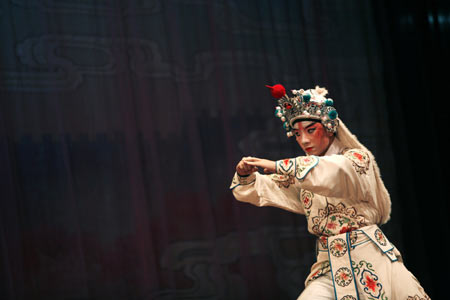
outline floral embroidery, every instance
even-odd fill
[[[275,174],[271,174],[270,177],[280,188],[288,188],[290,185],[295,183],[295,178],[292,176],[283,175]]]
[[[351,227],[353,226],[346,227],[348,226],[343,226],[339,232],[341,234],[343,233],[350,232],[355,229],[358,229],[356,228]]]
[[[378,282],[378,276],[374,274],[370,271],[369,270],[365,270],[361,272],[360,282],[364,287],[364,292],[365,292],[373,297],[378,298],[379,298],[382,289],[382,285]]]
[[[302,190],[301,195],[301,200],[305,209],[309,209],[311,207],[313,198],[314,198],[314,194],[311,192],[306,190]]]
[[[344,255],[347,251],[347,246],[346,242],[342,239],[341,238],[337,238],[330,243],[330,252],[333,256],[340,257]]]
[[[376,271],[373,269],[373,265],[371,263],[364,260],[362,260],[357,264],[356,262],[352,261],[352,268],[355,274],[355,275],[359,275],[361,271],[361,268],[367,269],[372,271]]]
[[[312,218],[312,229],[316,234],[321,235],[333,235],[338,234],[356,229],[361,227],[366,226],[366,221],[363,215],[358,215],[354,207],[346,207],[342,202],[335,206],[329,203],[324,209],[319,209],[317,216]]]
[[[353,278],[352,273],[351,275],[351,270],[345,267],[341,267],[343,268],[338,269],[335,274],[334,277],[335,277],[335,281],[338,285],[343,287],[347,286],[352,282]]]
[[[344,156],[351,160],[354,167],[356,171],[360,174],[366,174],[366,173],[369,169],[370,162],[370,158],[368,154],[365,152],[361,150],[357,149],[350,149],[344,153]]]
[[[387,242],[386,243],[386,239],[385,237],[380,229],[377,229],[374,234],[376,239],[382,246],[386,246]]]
[[[347,295],[343,297],[342,296],[341,300],[358,300],[356,298],[350,295]]]
[[[337,225],[338,224],[333,221],[335,220],[333,220],[325,226],[327,227],[325,228],[330,229],[336,229]]]
[[[330,270],[330,265],[329,261],[323,261],[325,262],[321,263],[320,268],[308,277],[308,282],[312,281],[329,272]]]
[[[328,238],[325,236],[320,236],[318,239],[319,242],[323,249],[327,250],[328,248]]]
[[[356,278],[360,275],[359,280],[363,287],[364,292],[370,295],[375,298],[380,299],[388,299],[385,296],[385,292],[382,285],[378,280],[378,276],[377,276],[372,264],[362,259],[359,263],[352,261],[352,268]],[[371,299],[373,298],[368,298]]]
[[[315,156],[301,156],[296,158],[296,170],[295,175],[298,180],[302,180],[308,173],[312,168],[316,166],[319,161],[319,158]]]
[[[278,160],[276,163],[276,173],[284,175],[294,175],[292,174],[295,170],[295,166],[294,168],[295,163],[295,159],[285,159],[281,160]]]
[[[355,231],[351,231],[349,235],[350,243],[350,245],[352,245],[356,243],[358,239],[358,233]]]
[[[318,162],[319,158],[315,156],[299,156],[299,157],[291,159],[278,160],[275,165],[276,169],[276,173],[284,175],[294,176],[295,175],[298,180],[302,180],[307,174]]]

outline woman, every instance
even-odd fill
[[[319,87],[307,90],[292,90],[293,96],[288,97],[282,85],[271,86],[273,96],[279,100],[276,114],[281,120],[288,136],[295,136],[297,142],[307,155],[294,158],[275,161],[245,156],[237,165],[231,188],[236,199],[259,206],[273,206],[306,216],[309,232],[317,236],[317,260],[305,282],[305,289],[298,299],[415,299],[430,299],[417,280],[406,268],[402,262],[401,254],[389,241],[378,226],[387,222],[390,217],[391,204],[390,197],[380,176],[379,169],[371,152],[363,146],[338,117],[332,99],[326,98],[327,90]],[[257,173],[258,167],[263,168],[268,175]]]

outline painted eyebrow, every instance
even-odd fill
[[[308,125],[304,128],[305,130],[318,123],[319,122],[314,122]],[[298,132],[300,130],[298,129],[294,129],[294,131]]]
[[[317,124],[317,122],[314,122],[305,127],[305,129],[307,129],[311,127],[312,126]]]

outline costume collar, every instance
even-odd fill
[[[337,154],[341,153],[344,148],[337,138],[335,136],[334,140],[324,155],[325,156],[334,155],[332,154]]]

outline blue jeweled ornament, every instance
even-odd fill
[[[311,97],[311,95],[309,94],[305,94],[301,96],[303,97],[302,98],[305,103],[308,103],[310,101]]]
[[[325,105],[328,106],[333,106],[333,102],[334,103],[332,99],[329,99],[325,100]]]
[[[337,115],[337,111],[335,110],[331,110],[328,114],[329,118],[332,120],[336,119],[338,114]]]

